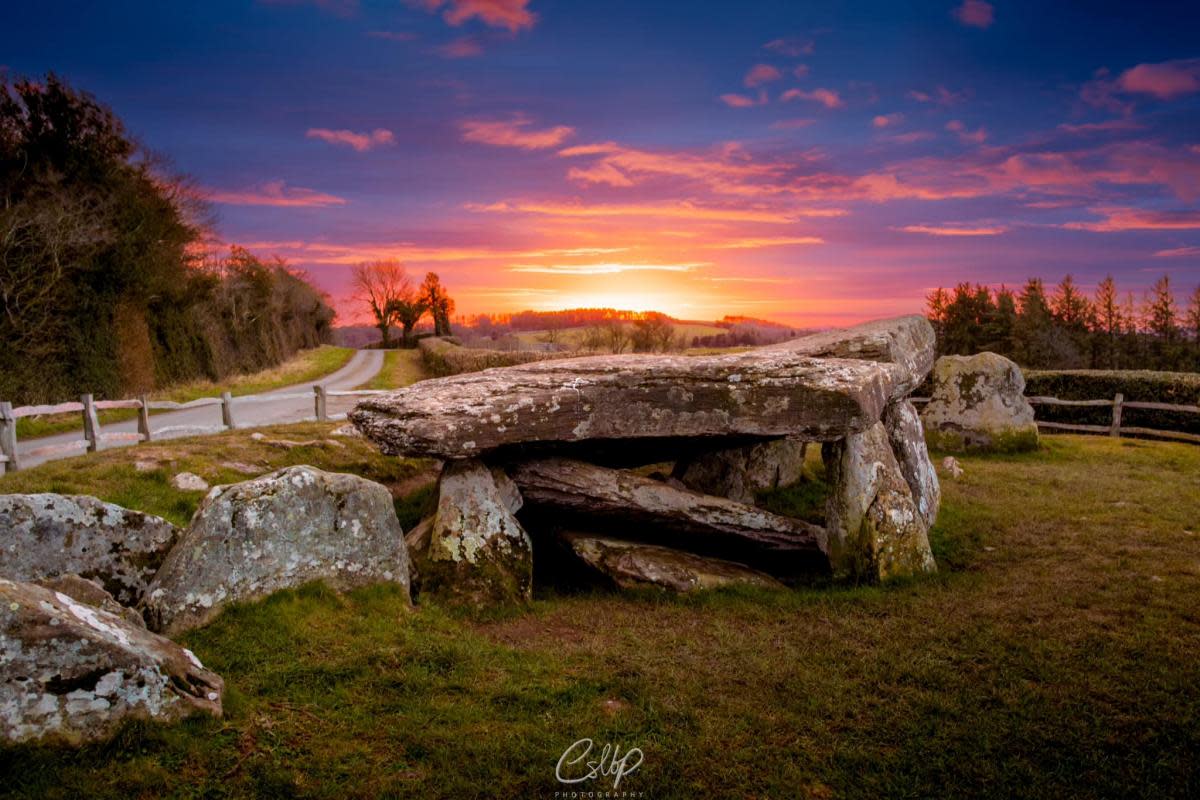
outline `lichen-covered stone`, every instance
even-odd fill
[[[75,600],[64,592],[57,592],[37,585],[0,579],[0,738],[6,742],[59,741],[74,744],[103,740],[111,735],[122,721],[133,718],[172,721],[199,713],[222,715],[223,682],[189,651],[114,614]]]
[[[921,414],[929,444],[936,449],[949,451],[978,450],[1008,452],[1036,449],[1038,445],[1038,431],[1033,409],[1024,396],[1025,381],[1020,369],[1014,362],[995,353],[985,352],[970,356],[946,356],[937,360],[932,373],[933,388],[931,398]]]
[[[229,603],[265,597],[278,590],[320,579],[339,591],[383,581],[397,583],[409,590],[408,553],[390,494],[384,486],[354,475],[324,472],[309,466],[294,466],[239,484],[216,487],[207,495],[177,546],[173,549],[145,593],[144,612],[152,629],[171,634],[205,624]]]
[[[806,454],[806,441],[784,438],[741,447],[721,449],[678,461],[672,476],[683,485],[700,493],[722,497],[744,504],[754,504],[759,493],[790,485],[801,478]]]
[[[73,574],[69,574],[34,582],[40,586],[56,592],[60,592],[77,601],[115,615],[138,627],[145,628],[146,626],[142,617],[134,608],[123,606],[96,581]]]
[[[853,434],[842,441],[826,446],[827,472],[833,487],[827,505],[827,524],[830,556],[835,576],[870,581],[879,581],[936,570],[928,539],[928,532],[894,453],[883,423],[879,423],[862,434]]]
[[[127,509],[86,496],[67,496],[55,494],[0,495],[0,575],[17,581],[34,581],[73,573],[97,581],[122,604],[135,605],[179,536],[178,528],[161,518]]]
[[[362,401],[349,418],[388,454],[456,459],[473,458],[504,447],[530,443],[563,445],[582,441],[634,442],[642,440],[713,438],[716,447],[722,438],[775,438],[789,436],[814,441],[832,441],[875,424],[888,401],[907,392],[922,381],[932,359],[932,332],[920,318],[902,318],[836,332],[804,347],[805,340],[738,353],[695,357],[671,355],[614,355],[539,362],[432,380]],[[847,357],[825,357],[843,351]]]
[[[905,400],[892,403],[885,412],[883,421],[901,472],[909,486],[913,500],[926,528],[931,528],[936,520],[940,504],[940,486],[936,471],[930,457],[920,416],[911,402]]]
[[[528,602],[532,596],[532,544],[528,535],[513,514],[520,508],[521,495],[503,472],[475,460],[451,462],[445,466],[439,485],[439,500],[423,555],[418,561],[422,592],[449,603],[479,608],[491,605]]]
[[[742,564],[714,558],[704,557],[670,548],[578,533],[565,533],[561,536],[578,558],[618,588],[631,589],[653,587],[676,593],[682,593],[739,584],[782,589],[783,584],[763,573]]]

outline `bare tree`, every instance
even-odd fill
[[[375,320],[375,326],[380,330],[384,349],[391,346],[390,329],[397,319],[397,303],[413,293],[412,282],[401,263],[395,259],[356,264],[351,275],[356,292],[355,299],[367,304]]]
[[[624,323],[617,319],[610,319],[604,323],[604,340],[605,344],[610,351],[615,354],[620,354],[630,345],[630,338],[628,330]]]

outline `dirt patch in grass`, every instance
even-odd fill
[[[230,687],[226,718],[171,727],[130,724],[113,743],[70,752],[33,746],[0,750],[1,794],[32,796],[552,797],[562,789],[611,790],[611,780],[564,787],[554,780],[554,765],[566,747],[582,737],[643,749],[645,763],[619,787],[652,798],[737,797],[1187,797],[1200,791],[1195,755],[1200,744],[1200,447],[1047,436],[1039,453],[993,457],[961,456],[963,479],[944,481],[945,504],[932,538],[941,570],[936,576],[889,586],[707,592],[679,599],[650,594],[545,596],[526,611],[471,620],[426,603],[410,610],[395,591],[382,587],[339,596],[317,585],[233,609],[184,640]]]

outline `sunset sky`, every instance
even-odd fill
[[[1200,2],[924,2],[653,2],[637,0],[292,0],[192,3],[46,1],[6,4],[0,24],[0,63],[17,75],[55,71],[111,106],[140,140],[194,180],[212,203],[219,239],[289,259],[342,301],[351,263],[397,257],[416,275],[437,270],[465,313],[591,306],[656,309],[694,320],[747,313],[795,324],[833,324],[920,310],[931,287],[963,281],[1018,284],[1032,274],[1055,281],[1068,271],[1089,288],[1110,271],[1123,289],[1139,291],[1167,272],[1184,293],[1200,282]]]

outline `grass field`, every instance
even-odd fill
[[[216,396],[227,389],[235,396],[253,394],[316,380],[345,366],[354,353],[353,349],[324,345],[316,348],[301,351],[284,363],[256,373],[234,376],[220,382],[194,381],[151,394],[152,399],[185,402],[208,396]],[[82,430],[82,416],[78,413],[22,418],[18,420],[17,433],[19,439],[45,436],[75,430]],[[134,418],[138,412],[127,408],[97,412],[101,425]]]
[[[358,388],[377,390],[402,388],[429,377],[420,353],[419,349],[393,349],[385,351],[383,368],[372,380]]]
[[[1,795],[29,797],[555,797],[556,790],[612,790],[611,778],[566,787],[555,782],[555,765],[565,748],[582,737],[644,750],[644,763],[618,787],[648,798],[753,797],[1188,797],[1200,792],[1200,448],[1160,442],[1049,436],[1038,453],[961,459],[965,476],[949,482],[933,542],[941,571],[934,577],[890,586],[715,592],[678,600],[650,594],[542,595],[530,609],[467,618],[426,603],[411,610],[397,593],[380,587],[340,597],[316,585],[233,610],[183,640],[227,682],[226,718],[167,727],[133,723],[113,742],[76,751],[26,746],[0,751]],[[0,479],[0,491],[85,488],[181,518],[195,501],[144,475],[95,464],[126,451],[59,462]],[[399,487],[421,472],[421,465],[375,456],[361,443],[350,448],[256,454],[274,464],[301,458],[330,467],[362,469]],[[143,447],[183,448],[179,462],[204,473],[203,459],[244,457],[218,437]]]

